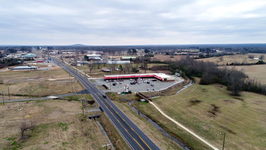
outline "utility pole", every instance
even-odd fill
[[[73,94],[73,82],[71,78],[71,80],[72,92]]]
[[[4,105],[4,94],[2,90],[2,98],[3,100],[2,105]]]
[[[9,87],[8,85],[8,93],[9,99],[10,101],[10,96]]]
[[[83,116],[84,114],[84,109],[83,100],[81,100],[82,102],[82,106]]]
[[[224,135],[223,141],[223,145],[222,150],[224,150],[225,140],[226,133],[219,133]]]

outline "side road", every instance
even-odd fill
[[[49,96],[47,97],[34,98],[28,99],[22,99],[12,100],[8,100],[4,101],[5,103],[12,102],[19,102],[28,101],[43,100],[52,99],[54,99],[49,97]],[[75,93],[66,94],[62,95],[56,95],[56,97],[61,98],[63,97],[76,95],[81,94],[88,94],[90,93],[86,90],[83,90],[83,91]]]

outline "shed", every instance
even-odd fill
[[[106,72],[110,72],[111,70],[106,68],[102,68],[101,71]]]

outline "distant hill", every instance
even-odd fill
[[[79,44],[74,44],[69,46],[79,46],[80,47],[85,46],[87,45]]]

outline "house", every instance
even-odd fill
[[[94,61],[98,61],[102,60],[102,59],[100,54],[89,54],[87,55],[86,55],[88,59],[88,61],[92,61],[90,60]]]

